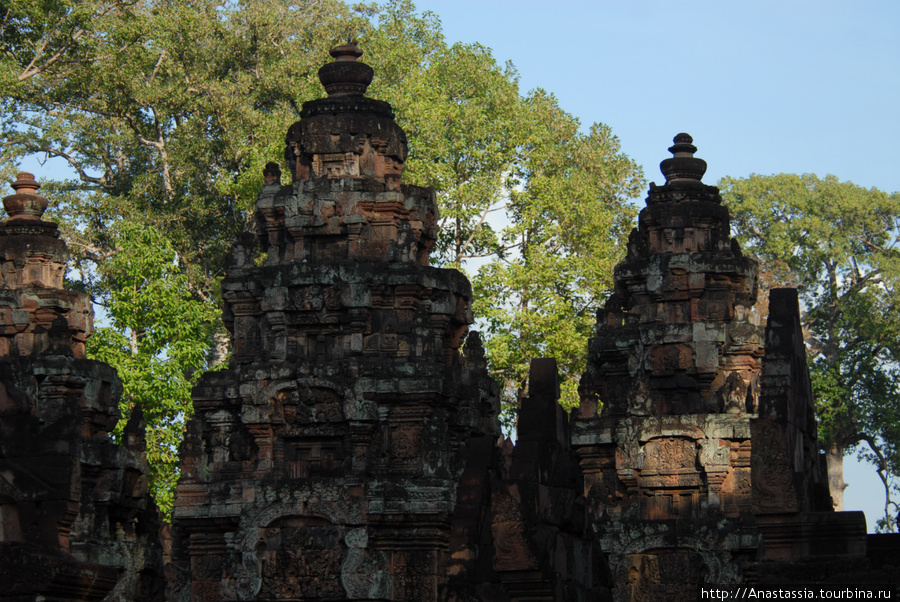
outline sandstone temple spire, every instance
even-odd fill
[[[640,213],[638,228],[631,232],[626,259],[615,268],[615,291],[598,316],[598,335],[590,347],[600,363],[592,363],[584,382],[588,404],[600,398],[607,414],[662,415],[706,412],[753,411],[762,351],[761,334],[748,320],[757,295],[757,262],[742,255],[730,232],[730,219],[716,188],[701,182],[707,163],[692,155],[697,150],[688,134],[678,134],[669,150],[675,155],[659,165],[667,181],[662,187],[651,183],[646,206]]]
[[[40,186],[31,173],[21,172],[11,185],[15,192],[3,198],[3,204],[9,218],[0,226],[0,259],[3,263],[0,273],[0,288],[6,308],[6,321],[8,325],[0,335],[0,355],[27,356],[52,353],[85,358],[85,341],[93,330],[90,300],[87,294],[64,290],[63,282],[69,254],[66,244],[59,236],[57,224],[41,219],[48,206],[48,199],[36,193]]]
[[[580,456],[591,517],[602,551],[608,559],[616,600],[692,596],[700,583],[738,583],[745,580],[761,549],[772,559],[789,544],[772,536],[783,526],[800,524],[799,513],[825,509],[820,458],[816,449],[811,395],[800,333],[796,294],[772,290],[774,316],[765,332],[750,319],[757,295],[757,262],[744,256],[730,233],[730,217],[716,187],[701,182],[707,163],[693,155],[697,150],[688,134],[679,134],[660,168],[667,181],[661,187],[651,183],[645,206],[628,242],[627,256],[615,269],[615,290],[598,315],[596,333],[589,346],[588,367],[581,382],[582,402],[572,441]],[[789,387],[777,375],[788,373]]]
[[[276,167],[266,167],[272,183],[263,188],[256,206],[258,237],[240,240],[223,286],[226,324],[234,336],[230,368],[203,376],[193,392],[195,413],[182,446],[183,470],[175,502],[177,598],[195,600],[304,599],[363,599],[434,600],[445,587],[457,485],[472,440],[493,442],[499,432],[497,390],[487,375],[477,336],[469,335],[471,288],[460,272],[429,267],[428,254],[435,237],[438,212],[433,191],[401,183],[408,142],[387,103],[363,96],[373,71],[357,59],[363,53],[353,43],[331,50],[336,59],[318,72],[329,97],[304,103],[301,119],[287,130],[285,159],[293,181],[284,187],[274,184]]]
[[[123,445],[115,445],[110,436],[119,419],[119,397],[122,387],[114,369],[105,364],[85,358],[85,342],[93,331],[91,301],[86,293],[65,289],[64,280],[68,251],[55,223],[42,220],[49,201],[36,192],[40,187],[32,174],[23,171],[12,184],[15,193],[2,199],[8,218],[0,224],[0,578],[2,599],[105,600],[162,600],[164,584],[158,513],[147,491],[148,472],[140,410],[135,410],[123,434]]]

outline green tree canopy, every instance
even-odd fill
[[[605,125],[595,124],[587,134],[580,132],[577,120],[559,108],[555,98],[539,89],[523,100],[527,135],[522,138],[520,154],[508,193],[508,225],[501,231],[502,252],[479,270],[474,283],[476,293],[475,314],[486,319],[487,347],[495,375],[503,386],[508,407],[514,408],[526,384],[530,359],[537,357],[556,357],[561,373],[561,403],[569,410],[578,404],[577,386],[586,362],[587,344],[596,320],[595,312],[611,291],[614,265],[622,258],[624,243],[637,211],[628,201],[638,195],[643,186],[642,172],[633,161],[621,153],[618,140]]]
[[[797,286],[803,306],[803,321],[819,421],[819,434],[828,454],[832,495],[841,503],[843,489],[842,456],[863,442],[863,455],[875,464],[885,486],[886,503],[883,527],[894,531],[897,508],[890,495],[898,493],[891,479],[900,473],[900,391],[897,384],[900,373],[900,303],[900,194],[864,188],[827,176],[781,174],[740,179],[726,178],[719,183],[741,245],[761,260],[762,281],[770,286]]]
[[[404,174],[404,182],[435,188],[441,212],[435,263],[460,267],[466,259],[490,256],[498,252],[499,240],[487,217],[493,212],[502,211],[508,176],[519,160],[524,124],[516,71],[510,63],[500,68],[488,49],[476,44],[445,45],[435,16],[415,17],[410,3],[390,4],[380,16],[379,27],[366,35],[365,45],[377,74],[368,94],[391,102],[407,134],[411,147]]]
[[[115,364],[126,382],[126,412],[133,402],[143,405],[150,429],[159,428],[154,485],[159,495],[172,481],[162,481],[190,401],[183,395],[198,372],[224,359],[223,329],[219,323],[217,346],[205,311],[220,302],[218,288],[230,247],[241,230],[252,230],[252,210],[266,161],[281,161],[285,130],[299,118],[301,103],[324,94],[316,76],[332,45],[357,37],[376,76],[368,95],[391,102],[411,144],[404,181],[436,188],[442,217],[434,263],[462,268],[475,257],[484,262],[476,282],[476,310],[485,316],[490,364],[511,392],[523,387],[530,355],[557,355],[567,377],[566,398],[571,405],[594,308],[605,296],[613,266],[635,210],[626,203],[642,186],[640,169],[623,154],[609,128],[599,123],[584,131],[551,95],[540,90],[522,95],[514,66],[497,64],[489,49],[477,44],[446,44],[436,15],[417,13],[412,2],[397,0],[382,6],[350,5],[336,0],[13,0],[0,8],[0,95],[3,142],[0,169],[31,155],[66,160],[72,172],[46,184],[84,286],[109,307],[110,325],[93,338],[92,355]],[[150,302],[137,289],[165,291],[165,302],[200,312],[187,330],[142,324],[126,307]],[[152,244],[161,251],[138,263],[130,249]],[[178,392],[165,389],[166,369],[178,372]],[[179,356],[181,342],[201,355]],[[119,294],[131,285],[131,299]]]
[[[105,312],[109,325],[98,328],[88,340],[88,357],[108,363],[116,368],[123,382],[123,393],[119,404],[123,416],[130,416],[132,408],[140,406],[147,425],[146,432],[152,492],[161,510],[167,515],[171,512],[174,488],[179,474],[177,452],[185,422],[192,412],[191,389],[205,367],[211,327],[220,315],[215,304],[198,300],[190,294],[186,276],[178,264],[176,254],[169,241],[154,228],[124,222],[118,225],[111,241],[115,250],[100,266],[92,288],[95,299]],[[127,421],[121,420],[113,436],[119,436]]]

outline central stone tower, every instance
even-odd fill
[[[497,390],[488,377],[477,335],[469,335],[471,290],[468,281],[457,271],[430,267],[428,254],[435,237],[438,214],[433,191],[400,183],[408,144],[387,103],[364,97],[373,69],[356,60],[362,53],[353,43],[331,50],[336,59],[318,72],[329,97],[305,103],[300,121],[289,128],[285,156],[293,182],[281,187],[279,166],[270,163],[256,209],[258,236],[239,241],[223,288],[226,324],[233,333],[234,349],[229,369],[204,375],[193,392],[195,415],[188,426],[174,516],[177,535],[173,555],[179,578],[172,597],[185,600],[367,599],[436,600],[447,578],[452,516],[468,443],[473,437],[495,437],[499,432]]]

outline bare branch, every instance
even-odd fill
[[[460,261],[471,259],[495,256],[512,249],[522,246],[522,242],[512,244],[497,248],[487,253],[477,254],[465,255],[460,258]]]
[[[890,468],[886,459],[880,449],[876,444],[873,437],[869,436],[865,436],[860,439],[866,442],[874,454],[878,461],[876,471],[883,484],[885,491],[885,516],[884,518],[890,531],[895,531],[897,526],[890,513],[890,507],[897,504],[892,502],[890,492]]]
[[[162,169],[163,185],[169,199],[174,198],[174,189],[172,185],[170,168],[168,154],[166,148],[160,119],[156,107],[150,107],[154,117],[154,123],[158,139],[157,145],[162,163]]]
[[[105,251],[95,246],[77,241],[69,237],[67,241],[68,246],[75,246],[85,251],[86,258],[95,263],[98,263],[103,260],[108,258],[111,254],[110,250]]]
[[[58,28],[46,34],[41,44],[35,51],[34,55],[29,63],[17,77],[18,81],[24,81],[42,73],[60,61],[76,44],[87,32],[84,28],[79,27],[67,35],[66,40],[57,51],[41,64],[37,64],[43,56],[50,41],[59,30]],[[99,8],[89,19],[95,20],[108,14],[123,4],[118,0]],[[84,60],[72,61],[75,62],[84,62]]]
[[[139,127],[133,116],[125,114],[120,115],[126,123],[127,123],[138,139],[142,144],[161,150],[162,143],[145,138],[141,132]]]
[[[155,65],[153,70],[149,78],[146,83],[147,87],[150,87],[156,76],[160,68],[164,58],[166,55],[166,49],[163,49],[158,60]]]
[[[454,263],[461,261],[464,256],[464,251],[470,244],[474,238],[478,230],[484,222],[491,210],[489,206],[482,214],[477,224],[473,228],[471,234],[458,250]]]
[[[70,154],[61,150],[50,148],[35,148],[34,152],[44,153],[49,157],[57,157],[62,158],[68,162],[75,170],[78,174],[80,179],[84,182],[104,186],[107,182],[105,176],[97,177],[88,175],[80,163]]]
[[[19,75],[17,79],[23,81],[37,74],[33,69],[35,63],[42,55],[47,45],[48,40],[44,40],[44,42],[35,50],[35,54],[31,61]]]

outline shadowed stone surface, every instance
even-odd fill
[[[571,450],[567,416],[558,403],[559,394],[558,373],[555,359],[532,359],[529,380],[529,390],[519,411],[516,446],[507,440],[501,448],[484,439],[474,442],[458,489],[451,541],[450,581],[447,600],[523,601],[528,600],[594,600],[596,562],[598,558],[587,521],[582,479],[577,457]]]
[[[122,386],[113,368],[84,358],[84,342],[92,331],[92,312],[87,294],[62,289],[68,251],[54,224],[40,219],[48,201],[35,193],[39,187],[31,174],[21,173],[13,186],[17,193],[3,199],[9,219],[0,224],[0,416],[0,583],[0,600],[162,600],[164,582],[157,510],[147,493],[147,468],[141,413],[135,410],[124,434],[125,445],[115,445],[109,436],[119,419],[118,400]]]

